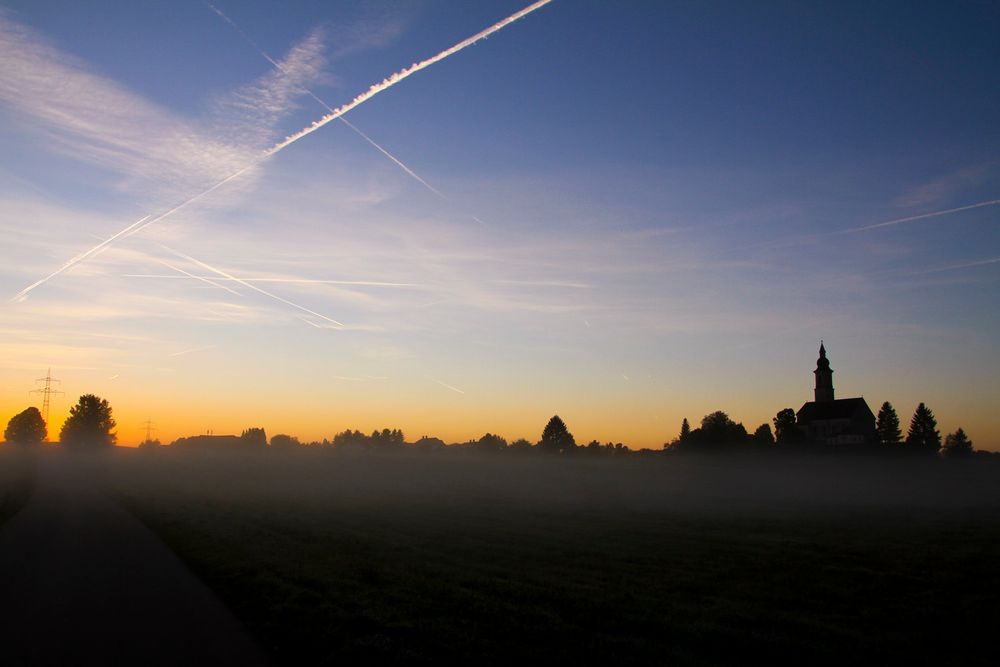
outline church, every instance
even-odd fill
[[[868,446],[877,444],[875,416],[863,398],[835,399],[832,376],[833,371],[827,358],[825,347],[821,341],[815,374],[815,386],[814,401],[805,403],[796,414],[797,424],[808,442],[817,445],[846,446]]]

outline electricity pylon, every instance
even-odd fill
[[[29,394],[39,393],[43,396],[42,413],[43,419],[48,427],[49,419],[50,399],[53,394],[63,394],[63,392],[53,388],[53,383],[61,383],[61,381],[51,377],[51,369],[49,369],[45,378],[36,379],[36,383],[40,382],[44,383],[43,387],[29,391]]]

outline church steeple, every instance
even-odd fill
[[[815,375],[815,402],[822,402],[834,401],[834,391],[832,379],[833,370],[830,367],[830,363],[826,356],[825,348],[822,341],[821,342]]]

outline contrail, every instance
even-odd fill
[[[465,396],[466,392],[458,388],[448,384],[440,380],[431,378],[434,382],[450,390]]]
[[[101,242],[89,250],[74,257],[66,262],[58,269],[47,276],[39,280],[25,288],[15,295],[11,300],[14,301],[23,301],[29,292],[91,256],[101,251],[111,243],[117,239],[137,228],[151,217],[147,215],[129,226]]]
[[[944,272],[1000,263],[1000,257],[990,258],[990,259],[959,263],[937,268],[930,269],[913,273],[908,275],[923,275]]]
[[[229,292],[237,296],[242,296],[242,294],[224,285],[205,277],[196,275],[178,267],[174,266],[163,260],[157,260],[163,265],[181,274],[206,283]]]
[[[551,2],[553,0],[538,0],[538,1],[432,57],[416,63],[393,74],[379,83],[372,85],[369,90],[355,97],[352,101],[333,110],[328,114],[300,131],[287,137],[269,150],[265,156],[273,155],[302,138],[312,133],[408,77],[480,41]]]
[[[345,326],[343,323],[326,316],[255,286],[248,282],[235,277],[220,269],[211,266],[201,261],[189,256],[161,245],[166,250],[177,256],[193,263],[207,270],[222,276],[243,286],[308,314],[326,321],[335,325],[341,328]]]
[[[207,345],[209,346],[204,346],[188,349],[183,350],[169,354],[168,356],[172,357],[176,357],[185,355],[197,352],[204,351],[216,348],[216,345]]]
[[[941,216],[973,209],[990,206],[1000,205],[1000,199],[996,199],[945,210],[890,220],[866,226],[850,228],[837,233],[849,233],[866,231],[891,226],[924,219]]]
[[[116,234],[98,246],[76,257],[57,271],[29,286],[17,294],[12,300],[21,300],[31,291],[71,266],[88,257],[116,239],[132,235],[160,221],[211,193],[302,138],[312,133],[408,77],[486,38],[507,26],[551,2],[553,0],[539,0],[484,30],[428,59],[418,62],[391,75],[380,83],[374,84],[365,92],[305,128],[281,141],[242,168],[234,172],[200,193],[188,199],[169,210],[155,217],[143,219]]]
[[[244,278],[238,280],[253,283],[272,283],[334,285],[409,288],[419,288],[424,286],[417,283],[402,283],[371,281],[334,280],[297,278]],[[180,276],[161,274],[123,274],[122,277],[133,278],[168,279],[180,278]],[[185,272],[185,274],[200,280],[206,280],[204,276],[191,275]],[[170,268],[177,270],[176,267],[164,264]],[[229,279],[215,279],[221,282]]]
[[[372,138],[342,116],[338,119],[373,147],[398,166],[403,171],[441,199],[448,201],[448,198],[386,149],[376,142]],[[206,2],[206,6],[226,22],[268,62],[280,72],[287,73],[284,67],[272,57],[229,17],[215,6]],[[334,113],[335,109],[308,88],[303,86],[302,89],[315,101],[330,113]],[[477,222],[484,223],[473,216]]]

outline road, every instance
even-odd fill
[[[0,654],[4,665],[266,665],[266,658],[231,612],[178,559],[150,530],[99,491],[88,478],[78,455],[52,450],[40,452],[36,489],[21,511],[0,528]]]

